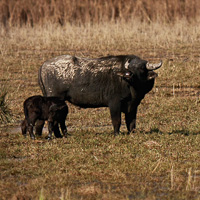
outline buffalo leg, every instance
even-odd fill
[[[62,132],[65,137],[68,137],[66,136],[70,134],[67,133],[67,128],[65,124],[65,120],[61,120],[63,121],[60,121],[60,125]]]
[[[49,133],[47,139],[51,139],[52,138],[53,126],[53,122],[48,121],[48,131]]]
[[[38,115],[35,113],[31,113],[33,114],[30,114],[29,118],[27,120],[28,128],[27,129],[30,135],[31,139],[35,139],[35,135],[33,133],[33,128],[35,125],[35,121],[36,123],[37,117]]]
[[[41,120],[37,120],[35,128],[35,131],[36,135],[41,136],[42,135],[42,131],[44,126],[45,121]]]
[[[33,133],[33,126],[31,125],[28,126],[28,131],[30,135],[31,139],[33,139],[34,141],[35,137]]]
[[[121,110],[119,105],[121,104],[119,103],[112,102],[109,106],[110,110],[110,111],[112,122],[114,129],[114,134],[115,136],[119,134],[121,123]]]
[[[125,113],[125,117],[126,125],[128,130],[128,134],[133,133],[135,131],[136,125],[136,120],[137,108],[135,109],[131,112]]]
[[[27,132],[27,130],[28,124],[26,119],[24,119],[21,124],[22,135],[26,136]]]
[[[58,124],[57,122],[56,124],[54,124],[53,128],[54,134],[56,138],[62,138],[62,136],[59,129]]]

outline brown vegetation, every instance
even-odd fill
[[[195,22],[198,18],[198,11],[200,7],[197,0],[140,0],[126,1],[118,0],[73,1],[43,0],[39,1],[29,0],[0,0],[0,21],[9,29],[0,29],[0,85],[6,87],[7,94],[5,99],[3,89],[0,93],[0,99],[1,107],[12,111],[13,119],[10,124],[5,124],[0,118],[0,189],[1,199],[92,199],[199,199],[200,183],[200,127],[200,77],[200,23]],[[86,57],[93,57],[124,54],[134,54],[148,60],[163,60],[163,65],[159,70],[154,89],[147,95],[139,107],[136,133],[128,136],[125,135],[126,128],[123,115],[122,128],[122,134],[117,137],[112,136],[112,128],[108,109],[104,108],[92,109],[80,109],[69,104],[69,114],[66,121],[71,137],[49,141],[45,141],[46,134],[34,141],[22,137],[21,130],[9,127],[9,125],[18,127],[23,117],[23,100],[32,95],[41,94],[37,79],[39,67],[48,59],[63,54],[68,54]],[[92,22],[82,25],[81,22]],[[192,24],[190,20],[194,20]],[[185,19],[175,20],[181,18]]]
[[[82,1],[78,0],[58,0],[60,1],[52,0],[13,0],[9,1],[5,0],[0,0],[0,21],[4,26],[21,25],[27,24],[33,26],[36,24],[43,24],[47,22],[59,23],[59,24],[63,25],[67,23],[98,23],[108,21],[114,21],[119,20],[126,21],[137,18],[142,21],[165,21],[167,22],[176,20],[182,18],[189,20],[196,20],[199,16],[200,5],[198,0],[151,0],[147,1],[143,0],[109,0],[111,1],[103,0],[86,0]]]

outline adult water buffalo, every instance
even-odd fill
[[[109,107],[115,135],[119,133],[121,122],[121,112],[125,113],[125,119],[127,128],[129,133],[133,132],[136,126],[136,120],[137,108],[143,98],[153,87],[155,78],[158,75],[153,71],[161,67],[162,62],[155,64],[151,64],[145,60],[143,60],[134,55],[128,55],[110,56],[98,58],[84,58],[67,55],[62,55],[47,61],[42,65],[39,71],[39,84],[44,96],[58,96],[82,108],[86,108]]]

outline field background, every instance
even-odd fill
[[[200,92],[200,5],[198,0],[169,0],[161,1],[129,0],[125,1],[119,0],[87,0],[83,1],[73,0],[43,0],[39,1],[27,0],[10,1],[0,0],[0,146],[0,199],[62,199],[196,199],[200,199]],[[68,54],[86,57],[96,57],[109,55],[134,54],[153,62],[163,60],[163,65],[158,71],[159,76],[152,91],[145,98],[139,107],[136,134],[126,135],[126,129],[123,116],[121,131],[121,135],[114,137],[108,108],[88,109],[81,109],[69,104],[69,114],[66,122],[71,137],[62,139],[44,140],[47,134],[45,128],[43,136],[34,141],[22,137],[19,126],[23,116],[22,104],[25,99],[32,95],[41,94],[37,81],[39,67],[48,59],[61,54]]]

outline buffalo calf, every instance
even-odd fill
[[[32,96],[25,100],[24,103],[24,110],[25,118],[22,122],[21,124],[22,134],[26,136],[27,130],[29,133],[31,138],[35,140],[35,136],[33,133],[33,127],[34,127],[37,120],[43,120],[43,121],[47,120],[48,122],[48,129],[49,133],[48,135],[48,139],[51,139],[52,135],[52,132],[54,132],[55,137],[59,138],[62,137],[62,136],[59,129],[59,124],[61,129],[64,136],[67,136],[67,129],[65,124],[65,120],[67,116],[68,112],[68,107],[64,100],[59,99],[61,98],[55,97],[43,97],[39,95],[37,96]]]

